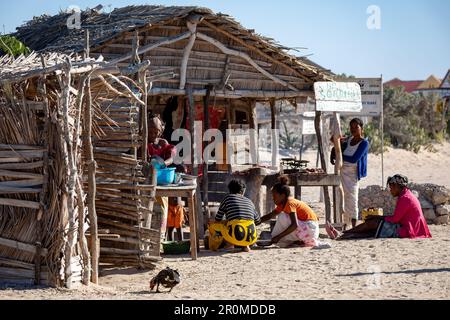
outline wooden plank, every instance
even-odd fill
[[[38,186],[43,184],[43,175],[41,178],[33,179],[18,180],[4,181],[0,182],[0,188],[3,187],[29,187]]]
[[[128,249],[108,248],[102,248],[104,247],[100,248],[100,252],[103,254],[107,254],[124,255],[142,255],[148,253],[153,253],[156,251],[154,250],[136,250]]]
[[[40,188],[20,188],[4,186],[0,186],[0,194],[32,194],[39,193],[44,189]]]
[[[0,279],[7,278],[12,279],[19,278],[17,279],[23,278],[30,279],[34,279],[34,270],[23,269],[13,268],[4,267],[0,267]],[[49,278],[48,277],[48,273],[46,272],[41,272],[40,277],[41,275],[41,280]]]
[[[0,238],[0,245],[19,250],[34,254],[36,254],[36,246],[22,242],[21,242],[14,240],[4,238]],[[44,248],[41,248],[41,256],[45,257],[48,253],[48,250]]]
[[[16,268],[21,268],[30,270],[34,270],[35,266],[34,264],[28,263],[21,261],[0,257],[0,265],[4,265]]]
[[[23,200],[12,199],[4,198],[0,198],[0,205],[9,206],[26,208],[35,209],[40,209],[40,204],[39,202]]]
[[[42,158],[45,151],[45,149],[39,149],[35,150],[26,150],[6,151],[0,150],[0,158],[16,157],[27,158]]]
[[[157,244],[157,242],[149,240],[142,239],[140,240],[136,238],[130,237],[121,237],[117,238],[107,239],[109,241],[115,242],[119,242],[133,244],[138,244],[136,245],[143,244],[148,244],[156,246]]]
[[[301,174],[299,175],[294,175],[298,186],[339,186],[340,184],[340,176],[336,175],[330,175],[326,174],[322,175],[311,175]]]
[[[155,187],[151,185],[132,185],[116,183],[98,183],[98,187],[100,188],[107,189],[129,190],[133,190],[150,191]]]
[[[25,178],[38,179],[42,179],[44,175],[40,174],[30,173],[25,172],[15,171],[0,169],[0,176],[9,177]]]
[[[8,163],[4,164],[0,164],[0,169],[9,170],[20,170],[35,169],[43,167],[43,161],[35,161],[37,162],[21,163],[14,163],[10,164]]]
[[[5,144],[0,144],[0,149],[11,150],[41,150],[43,149],[42,146],[30,145],[23,145]]]
[[[113,162],[128,164],[133,165],[137,165],[138,163],[138,161],[132,158],[128,158],[123,156],[112,155],[99,152],[95,152],[95,154],[94,158],[97,159],[107,160]]]

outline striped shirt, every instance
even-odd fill
[[[254,205],[251,200],[242,195],[234,194],[228,194],[225,198],[221,203],[218,211],[215,217],[216,221],[221,221],[225,215],[226,221],[235,220],[253,220],[257,223],[261,222],[260,221],[260,214],[256,210]]]

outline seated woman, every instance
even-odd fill
[[[310,207],[305,203],[290,196],[289,180],[287,176],[281,176],[278,183],[272,188],[272,194],[274,202],[277,206],[275,210],[268,214],[262,217],[261,222],[265,222],[277,216],[277,220],[272,235],[272,243],[280,243],[281,246],[286,246],[297,243],[310,247],[314,247],[318,245],[319,230],[318,217]]]
[[[256,229],[255,224],[260,224],[260,216],[251,200],[244,196],[246,185],[242,182],[238,180],[233,180],[228,184],[229,193],[221,203],[215,218],[215,222],[223,222],[224,217],[226,221],[225,227],[223,230],[222,235],[227,242],[232,246],[242,247],[243,251],[250,252],[250,247],[248,246],[255,243],[257,239],[256,234]]]
[[[330,238],[339,240],[365,238],[408,238],[412,239],[417,238],[431,238],[431,234],[428,227],[420,205],[419,201],[407,187],[408,183],[407,177],[398,174],[391,177],[389,177],[387,183],[390,189],[391,196],[398,198],[395,210],[393,215],[385,217],[373,216],[369,216],[366,222],[350,230],[344,231],[342,235],[328,223],[325,227]]]

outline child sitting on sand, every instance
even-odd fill
[[[184,208],[181,203],[181,198],[171,197],[169,199],[169,205],[167,222],[168,234],[168,241],[173,241],[173,230],[176,229],[177,237],[178,242],[183,240],[182,232],[182,228],[184,220]]]
[[[315,247],[319,245],[318,239],[319,235],[319,230],[318,217],[310,207],[306,203],[291,197],[291,193],[289,185],[289,180],[287,176],[281,176],[278,183],[272,188],[273,201],[277,206],[275,210],[268,214],[262,217],[261,222],[266,222],[277,216],[277,220],[272,235],[272,244],[278,243],[283,247],[298,243],[310,247]]]

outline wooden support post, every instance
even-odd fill
[[[187,76],[187,68],[190,54],[196,40],[196,30],[198,21],[194,21],[188,20],[187,22],[187,26],[189,30],[191,33],[191,35],[187,44],[184,50],[180,69],[180,82],[179,89],[183,90],[185,88]]]
[[[188,87],[186,90],[188,96],[189,106],[189,127],[191,131],[192,135],[191,140],[191,152],[192,170],[192,174],[198,177],[199,173],[198,164],[196,154],[198,152],[197,148],[202,148],[197,143],[195,134],[195,101],[192,88]],[[198,237],[204,237],[203,218],[200,193],[200,184],[197,184],[197,189],[195,197],[194,214],[196,217],[196,224],[192,227],[197,228],[198,234],[197,232]]]
[[[273,99],[270,100],[271,116],[271,129],[272,135],[271,133],[272,139],[271,138],[272,144],[272,167],[277,168],[278,166],[278,153],[279,143],[278,130],[276,118],[276,101]]]
[[[94,157],[92,138],[92,99],[90,83],[90,77],[87,81],[87,89],[86,87],[87,100],[85,104],[84,121],[84,139],[85,155],[88,167],[88,212],[90,223],[91,258],[92,274],[92,283],[98,284],[99,247],[98,228],[95,200],[96,194],[96,163]]]
[[[41,252],[43,237],[43,225],[42,220],[43,216],[47,216],[48,209],[47,208],[48,171],[49,163],[50,121],[50,116],[49,105],[47,97],[46,76],[44,75],[39,82],[39,90],[43,100],[44,106],[44,111],[45,123],[43,136],[46,149],[43,159],[43,175],[44,177],[42,190],[40,194],[40,208],[38,212],[36,228],[36,245],[35,266],[35,285],[40,285],[41,281]],[[41,63],[43,68],[46,68],[46,62],[42,54],[41,56]]]
[[[342,152],[341,147],[340,140],[341,136],[340,121],[339,114],[335,112],[333,115],[332,124],[332,134],[336,157],[335,168],[335,174],[339,176],[341,175],[341,173],[343,162]],[[334,214],[335,216],[334,223],[342,223],[342,215],[344,211],[343,202],[344,198],[344,194],[342,184],[338,188],[334,187],[333,189],[334,205]]]
[[[320,158],[322,168],[325,172],[327,170],[326,161],[326,160],[323,149],[323,142],[321,130],[321,122],[322,114],[320,111],[316,111],[315,124],[316,134],[318,143],[318,147]],[[326,221],[331,221],[331,207],[329,191],[327,186],[324,186],[323,189],[325,205],[326,217]]]
[[[208,157],[204,159],[202,184],[203,188],[203,194],[204,212],[207,218],[208,222],[210,218],[209,201],[208,193],[209,187],[208,171],[209,161]],[[213,88],[212,86],[207,86],[207,94],[204,98],[203,103],[204,101],[204,114],[203,133],[203,137],[205,133],[209,128],[209,109],[210,97],[210,93]]]
[[[145,105],[141,106],[140,110],[141,110],[141,125],[142,145],[142,150],[141,155],[142,161],[146,162],[148,159],[148,93],[147,74],[146,70],[139,74],[139,82],[142,87],[144,91],[143,101]]]
[[[258,143],[258,132],[257,134],[258,128],[256,110],[256,100],[249,100],[249,126],[251,130],[250,133],[250,145],[251,163],[254,165],[258,165],[259,161],[258,154],[259,156]]]
[[[87,29],[85,29],[84,50],[84,60],[87,60],[90,56],[90,37],[89,30]]]
[[[135,35],[133,39],[132,46],[132,64],[138,64],[141,62],[140,59],[138,52],[139,48],[139,32],[136,28],[135,33]]]
[[[195,195],[191,194],[188,198],[189,217],[189,221],[191,232],[190,231],[191,240],[190,238],[191,246],[191,255],[193,260],[197,260],[198,244],[198,236],[199,236],[196,231],[195,232],[197,225],[195,209]],[[193,227],[195,230],[192,230]]]
[[[72,285],[72,255],[76,240],[75,235],[76,231],[75,226],[76,221],[75,214],[75,196],[76,180],[78,175],[72,143],[69,122],[70,114],[69,116],[70,99],[71,71],[72,65],[69,58],[67,58],[64,65],[64,76],[62,81],[63,89],[62,97],[63,105],[62,111],[63,121],[63,137],[62,135],[63,150],[66,167],[66,174],[68,175],[67,190],[68,195],[67,200],[68,225],[67,236],[67,241],[65,245],[64,254],[65,265],[64,272],[65,285],[70,289]]]

